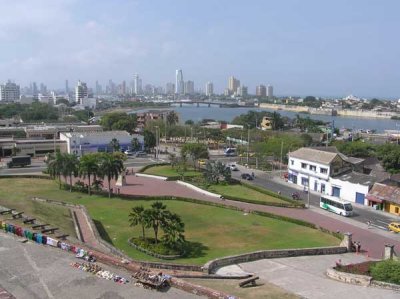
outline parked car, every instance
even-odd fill
[[[234,163],[230,164],[227,166],[229,167],[231,171],[238,171],[239,170],[236,164]]]
[[[242,175],[241,173],[241,178],[247,180],[252,180],[254,179],[252,175],[248,173],[243,173]]]
[[[135,157],[147,157],[147,153],[142,151],[138,151],[137,153],[136,151]]]
[[[128,156],[133,156],[135,153],[134,152],[130,150],[127,150],[123,152]]]
[[[391,231],[398,233],[400,232],[400,223],[396,222],[392,222],[388,225],[388,229]]]

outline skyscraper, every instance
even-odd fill
[[[13,102],[19,100],[20,96],[20,86],[8,80],[9,81],[5,84],[0,85],[0,102]]]
[[[237,92],[236,92],[238,96],[244,97],[248,95],[248,88],[245,86],[240,86],[237,88]]]
[[[268,85],[267,88],[267,97],[269,98],[273,98],[273,87],[272,85]]]
[[[69,85],[68,82],[69,84],[68,80],[65,80],[65,92],[68,96],[69,92]]]
[[[86,83],[82,82],[79,80],[77,85],[75,89],[75,101],[78,103],[80,103],[82,98],[88,97],[88,89]]]
[[[212,96],[213,94],[213,84],[212,82],[208,82],[206,83],[205,92],[206,96]]]
[[[233,94],[237,91],[238,87],[240,87],[240,80],[236,79],[234,76],[230,76],[232,77],[229,77],[228,86],[229,91],[232,95]]]
[[[36,82],[33,82],[32,85],[32,94],[34,98],[37,98],[38,94],[38,90]]]
[[[142,81],[139,76],[140,75],[136,74],[133,77],[133,86],[134,90],[133,91],[135,95],[137,95],[142,93]]]
[[[266,97],[266,86],[264,85],[258,85],[256,88],[256,96],[265,97]]]
[[[96,79],[95,86],[95,91],[96,95],[100,95],[102,92],[102,87],[98,82]]]
[[[194,82],[189,80],[184,83],[184,94],[190,95],[194,94]]]
[[[182,70],[178,69],[180,70],[176,70],[176,75],[175,92],[177,94],[184,94],[184,83]]]
[[[173,94],[174,94],[175,90],[175,84],[173,83],[167,83],[166,86],[166,94],[170,95]]]

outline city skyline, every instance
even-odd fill
[[[23,0],[11,2],[4,1],[3,6],[8,10],[0,22],[0,41],[4,45],[0,51],[0,82],[4,83],[11,79],[19,85],[26,86],[31,82],[44,82],[49,89],[64,88],[66,79],[75,84],[79,79],[93,86],[95,81],[106,82],[111,78],[117,82],[127,81],[127,87],[137,72],[144,82],[163,87],[169,82],[174,82],[174,70],[182,69],[187,77],[198,86],[204,86],[209,81],[213,81],[214,93],[222,94],[227,86],[226,79],[234,74],[252,94],[258,85],[272,84],[279,95],[345,96],[352,93],[362,97],[400,98],[400,63],[397,58],[400,46],[395,37],[400,24],[396,14],[400,6],[397,1],[385,1],[384,5],[377,1],[337,1],[328,3],[312,0],[306,2],[289,0],[278,3],[271,1],[251,1],[247,3],[234,3],[227,1],[193,3],[181,0],[169,1],[133,1],[118,0],[112,3],[106,1],[48,0],[32,1]],[[118,18],[113,17],[110,11],[118,13]],[[91,11],[90,17],[85,16],[84,11]]]

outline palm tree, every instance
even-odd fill
[[[181,219],[179,215],[172,213],[166,210],[164,214],[164,219],[162,222],[161,226],[164,232],[163,239],[165,244],[175,248],[179,247],[184,244],[185,240],[184,233],[184,224]]]
[[[120,146],[119,141],[115,138],[113,138],[109,144],[109,148],[110,146],[112,150],[112,152],[116,152],[120,150]]]
[[[61,189],[61,175],[63,164],[63,156],[59,151],[54,155],[49,156],[49,157],[46,163],[47,163],[47,170],[50,176],[51,177],[55,179],[57,177],[58,177],[59,183],[59,189]]]
[[[169,126],[176,125],[174,124],[178,123],[179,119],[178,115],[175,111],[171,111],[167,116],[166,121]]]
[[[99,175],[99,157],[97,153],[90,153],[85,155],[80,159],[79,168],[79,175],[84,177],[83,178],[89,177],[88,178],[88,194],[91,195],[91,178],[92,174],[94,177],[94,181],[96,181],[96,176]]]
[[[148,219],[148,213],[146,213],[146,211],[143,206],[136,206],[134,207],[133,207],[130,214],[129,215],[130,226],[132,226],[141,225],[142,229],[142,236],[144,240],[145,238],[145,227],[148,227],[149,222]]]
[[[106,153],[101,156],[99,167],[100,173],[102,177],[107,177],[108,185],[108,189],[109,199],[111,196],[111,180],[113,179],[117,179],[118,177],[122,172],[124,168],[123,161],[120,159],[111,154]]]
[[[76,176],[78,175],[79,161],[76,155],[75,154],[71,154],[65,153],[63,156],[62,170],[62,174],[65,179],[68,175],[69,176],[70,186],[70,192],[72,192],[72,176]]]
[[[166,206],[161,202],[155,202],[151,205],[151,209],[148,212],[149,221],[154,231],[155,237],[155,244],[159,243],[158,242],[158,231],[161,224],[165,220],[166,210],[165,212]]]

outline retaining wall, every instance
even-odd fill
[[[338,254],[347,253],[347,247],[331,246],[333,247],[320,247],[314,248],[294,249],[274,250],[270,250],[258,251],[250,253],[233,256],[224,257],[222,258],[213,260],[205,264],[203,268],[203,271],[210,274],[214,273],[219,268],[229,265],[253,261],[257,260],[273,258],[292,257],[296,256],[319,255]]]
[[[145,177],[158,179],[166,181],[168,178],[166,177],[154,175],[147,174],[141,173],[136,173],[135,175],[138,177]]]

